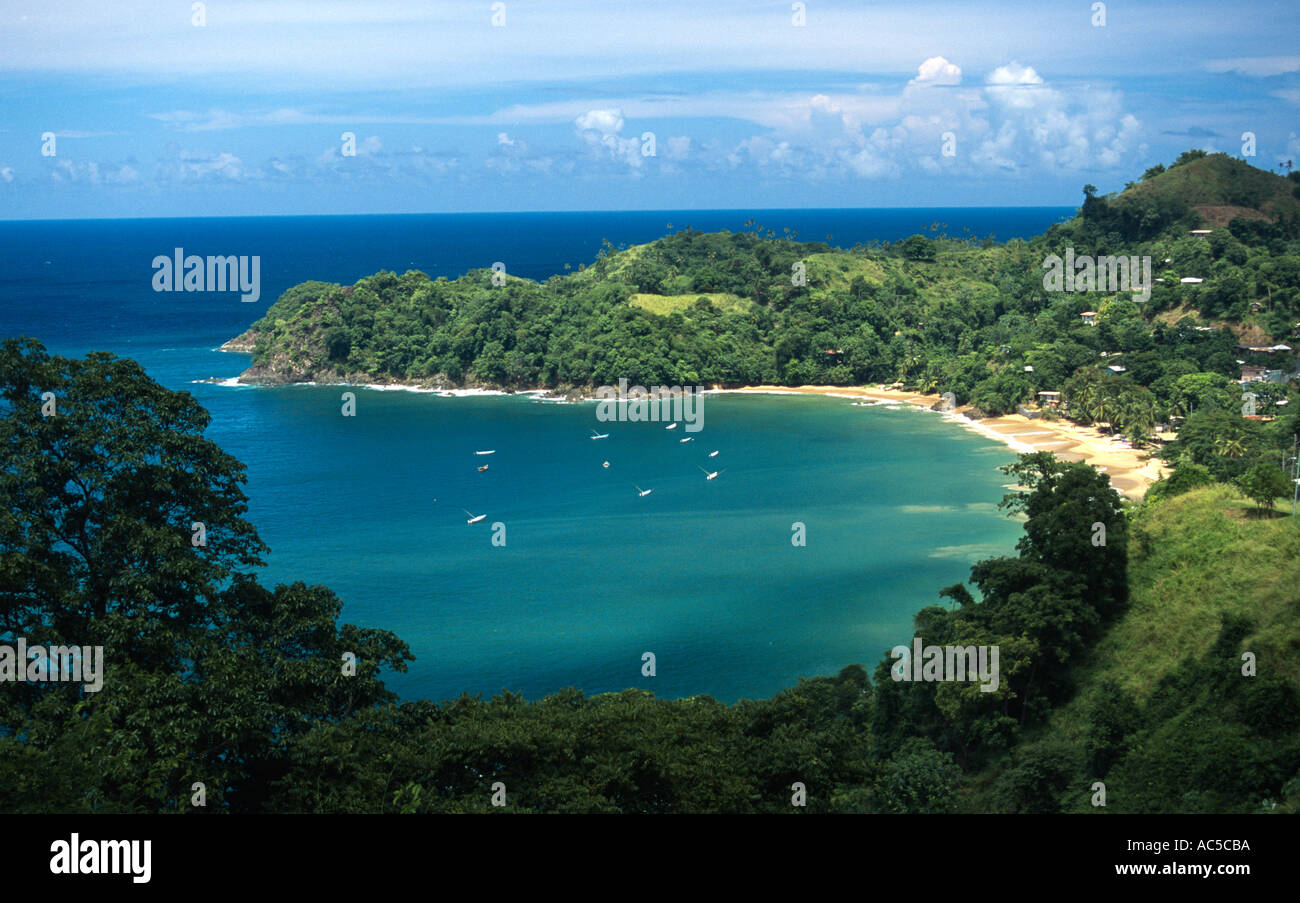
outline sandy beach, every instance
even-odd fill
[[[1063,460],[1086,462],[1109,474],[1113,485],[1121,494],[1134,499],[1141,498],[1149,485],[1161,476],[1165,466],[1158,460],[1146,460],[1150,450],[1133,449],[1121,444],[1095,428],[1079,426],[1064,420],[1053,421],[1027,418],[1019,414],[975,420],[962,416],[964,408],[958,408],[955,419],[985,435],[1003,442],[1017,452],[1050,451]],[[739,392],[825,395],[835,397],[860,398],[910,404],[928,408],[940,402],[940,396],[871,387],[805,386],[800,387],[756,386],[733,390]]]

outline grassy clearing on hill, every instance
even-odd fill
[[[1141,701],[1188,656],[1203,657],[1216,642],[1224,614],[1246,617],[1255,625],[1241,647],[1257,654],[1260,670],[1269,669],[1300,688],[1300,523],[1288,516],[1264,518],[1253,516],[1252,506],[1230,487],[1219,485],[1196,490],[1141,510],[1134,524],[1130,545],[1130,607],[1092,651],[1078,671],[1082,692],[1059,715],[1067,729],[1077,721],[1080,704],[1089,698],[1089,688],[1107,680],[1113,680]]]
[[[1296,812],[1300,807],[1300,523],[1288,515],[1261,518],[1231,487],[1216,484],[1139,509],[1132,522],[1129,543],[1130,605],[1072,670],[1075,696],[1024,735],[1011,754],[968,779],[963,806],[971,811],[1042,812]],[[1243,652],[1255,653],[1256,674],[1243,674]],[[1105,809],[1098,808],[1097,789],[1105,786]]]
[[[661,316],[666,316],[675,312],[685,313],[699,298],[705,298],[717,309],[725,313],[747,313],[753,307],[753,303],[731,293],[721,292],[695,292],[675,295],[661,295],[646,293],[634,293],[629,301],[631,305]]]
[[[1173,166],[1161,173],[1134,185],[1120,195],[1120,203],[1151,197],[1194,198],[1197,205],[1216,207],[1234,206],[1259,211],[1274,220],[1281,215],[1294,216],[1300,213],[1300,200],[1292,194],[1293,183],[1288,183],[1269,171],[1257,168],[1223,154],[1214,154]]]

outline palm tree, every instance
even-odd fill
[[[1241,437],[1237,436],[1223,436],[1218,439],[1215,446],[1218,453],[1222,456],[1228,458],[1239,458],[1245,455],[1245,446]]]
[[[1104,388],[1100,388],[1097,393],[1097,397],[1094,403],[1095,419],[1100,422],[1106,422],[1110,431],[1116,430],[1115,418],[1118,408],[1117,401],[1111,392]]]
[[[906,378],[910,371],[919,365],[923,360],[923,356],[914,343],[908,342],[903,357],[900,377]]]
[[[1176,393],[1169,403],[1169,415],[1171,420],[1175,418],[1185,419],[1190,414],[1192,405],[1192,400],[1182,393]]]
[[[1081,392],[1081,404],[1082,412],[1088,421],[1096,421],[1099,417],[1099,403],[1101,399],[1101,389],[1093,379],[1086,379]]]
[[[1115,419],[1122,432],[1137,440],[1149,434],[1154,425],[1154,412],[1151,398],[1138,391],[1131,391],[1123,394],[1116,401]]]
[[[1067,402],[1069,411],[1072,417],[1083,422],[1091,422],[1097,419],[1096,403],[1097,399],[1097,385],[1092,379],[1080,376],[1072,387],[1067,387]]]

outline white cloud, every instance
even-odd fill
[[[897,177],[910,170],[933,174],[953,169],[975,175],[996,171],[1118,169],[1128,165],[1143,130],[1138,119],[1125,110],[1122,95],[1102,85],[1052,86],[1031,66],[1012,61],[993,68],[982,86],[959,87],[960,70],[939,56],[927,59],[894,99],[895,116],[869,123],[853,112],[852,102],[839,95],[817,94],[807,98],[787,116],[785,125],[739,142],[724,160],[732,166],[746,165],[803,175],[813,180],[850,174],[868,180]],[[955,138],[956,155],[947,157],[941,153],[948,132]],[[945,83],[952,90],[932,91],[930,86]]]
[[[995,131],[975,148],[974,161],[1004,170],[1041,166],[1053,169],[1112,169],[1122,166],[1141,134],[1141,125],[1135,116],[1124,111],[1122,96],[1116,91],[1084,85],[1073,89],[1051,89],[1032,68],[1011,63],[994,71],[985,90],[992,106],[988,121]]]
[[[615,134],[621,131],[624,121],[621,112],[617,109],[596,109],[587,112],[576,118],[575,124],[579,130],[591,130],[596,131],[604,135]]]
[[[1058,102],[1054,92],[1044,87],[1044,79],[1031,67],[1012,62],[994,70],[986,79],[985,94],[991,101],[1007,107],[1030,108]]]
[[[642,166],[644,158],[641,151],[641,139],[637,137],[625,137],[620,134],[624,125],[624,119],[621,110],[613,108],[592,109],[574,119],[577,134],[594,156],[621,162],[636,170]]]
[[[220,180],[239,181],[244,177],[244,164],[240,158],[230,152],[222,152],[211,154],[182,150],[178,157],[175,172],[182,180],[201,179],[211,178]]]
[[[505,173],[528,173],[540,175],[556,175],[572,171],[573,166],[572,154],[568,159],[551,153],[534,153],[526,142],[518,138],[512,138],[504,131],[497,134],[496,153],[490,154],[484,161],[484,166],[490,170]]]
[[[986,80],[989,85],[1037,85],[1042,84],[1043,80],[1031,66],[1021,66],[1013,61],[995,69]]]
[[[962,76],[962,71],[960,67],[950,62],[941,56],[937,56],[925,60],[918,68],[918,75],[908,83],[912,85],[960,85]]]
[[[842,154],[841,159],[858,175],[864,178],[871,179],[897,175],[899,167],[896,162],[880,155],[874,148],[864,147],[854,151],[849,151]]]
[[[96,161],[76,161],[65,159],[54,160],[49,171],[50,179],[56,183],[68,185],[125,185],[139,182],[139,171],[128,163],[109,163],[101,164]],[[10,177],[5,181],[13,181]]]
[[[7,183],[10,183],[14,181],[14,173],[11,167],[7,166],[0,166],[0,179]]]

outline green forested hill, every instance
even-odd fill
[[[411,661],[408,646],[390,632],[338,623],[342,602],[328,588],[300,583],[264,588],[255,569],[264,547],[245,515],[244,468],[202,435],[209,419],[193,397],[158,386],[133,362],[102,353],[74,362],[48,355],[32,340],[0,343],[0,445],[26,450],[0,466],[0,631],[36,642],[112,644],[114,676],[93,693],[75,683],[7,680],[0,685],[0,809],[11,812],[189,812],[197,784],[205,786],[207,812],[792,812],[799,798],[810,812],[1294,812],[1300,804],[1300,564],[1300,536],[1294,518],[1269,516],[1225,487],[1172,482],[1137,508],[1124,502],[1096,469],[1036,452],[1005,468],[1017,491],[1005,506],[1025,518],[1016,553],[976,563],[967,583],[936,589],[935,604],[915,614],[915,633],[928,646],[981,646],[1000,650],[996,689],[961,680],[896,681],[889,656],[807,679],[774,697],[725,705],[707,696],[667,701],[637,690],[588,697],[575,688],[530,702],[514,694],[399,703],[380,678]],[[43,391],[57,392],[60,416],[40,417]],[[190,527],[198,517],[207,523],[207,545],[192,546]],[[1098,781],[1105,784],[1105,807],[1094,805]],[[504,785],[506,806],[491,802]]]
[[[312,754],[344,763],[340,772],[318,773],[309,757],[287,777],[275,806],[295,810],[492,811],[485,788],[497,779],[511,789],[514,811],[701,812],[790,812],[795,781],[807,788],[809,812],[1194,812],[1217,813],[1296,812],[1300,807],[1300,593],[1300,535],[1291,519],[1246,518],[1244,501],[1222,488],[1201,489],[1136,511],[1129,540],[1103,559],[1056,533],[1084,514],[1111,519],[1105,504],[1089,513],[1074,506],[1099,502],[1087,467],[1060,470],[1054,489],[1028,502],[1027,541],[1019,557],[983,561],[971,571],[979,601],[955,586],[942,591],[946,603],[917,613],[916,630],[928,643],[999,642],[1004,692],[984,695],[968,683],[894,683],[886,658],[873,671],[852,664],[835,677],[810,678],[770,699],[724,705],[706,696],[667,702],[637,689],[587,698],[574,689],[530,703],[515,695],[403,705],[399,716],[373,714],[361,721],[319,727],[310,737]],[[1256,675],[1242,675],[1242,652],[1256,654]],[[1127,556],[1131,570],[1123,585],[1106,579],[1122,571]],[[1095,805],[1098,781],[1105,783],[1105,805]]]
[[[1044,391],[1060,391],[1064,406],[1047,414],[1103,425],[1142,445],[1163,427],[1178,429],[1179,441],[1159,450],[1166,460],[1204,466],[1219,480],[1277,481],[1281,450],[1291,446],[1300,406],[1291,377],[1300,366],[1292,351],[1248,352],[1241,348],[1300,344],[1300,172],[1286,179],[1226,156],[1190,151],[1111,196],[1088,186],[1078,215],[1032,240],[1002,244],[919,234],[894,244],[844,249],[782,237],[756,223],[737,234],[682,231],[619,252],[607,245],[593,265],[540,283],[479,269],[455,280],[382,272],[347,286],[308,281],[287,291],[239,342],[255,351],[246,381],[388,382],[588,390],[625,379],[632,385],[868,384],[901,381],[914,390],[952,393],[977,416],[1012,412]],[[1050,290],[1045,261],[1072,254],[1078,259],[1120,256],[1150,259],[1151,292]],[[1242,364],[1270,369],[1275,379],[1251,384],[1257,420],[1242,420]],[[1224,210],[1234,213],[1227,226],[1211,226],[1208,236],[1191,234]]]
[[[1157,418],[1178,425],[1177,438],[1160,451],[1176,468],[1136,506],[1122,501],[1103,472],[1036,452],[1006,469],[1019,491],[1005,505],[1025,520],[1016,554],[978,562],[967,583],[942,588],[914,622],[925,644],[998,647],[999,689],[985,693],[972,681],[895,682],[888,657],[808,679],[770,699],[724,705],[706,696],[668,701],[635,690],[586,698],[577,688],[530,702],[515,695],[399,703],[380,678],[410,661],[409,647],[390,632],[337,623],[343,602],[324,586],[261,586],[256,568],[265,548],[245,516],[244,467],[203,436],[209,417],[191,396],[158,386],[133,362],[100,353],[69,362],[24,339],[0,342],[0,446],[20,451],[0,459],[0,632],[53,644],[111,644],[122,659],[100,693],[67,683],[0,682],[0,809],[12,812],[189,812],[196,780],[205,783],[209,811],[490,812],[494,783],[508,787],[507,811],[788,812],[800,784],[810,812],[1296,812],[1300,807],[1300,540],[1296,519],[1270,510],[1293,489],[1283,465],[1300,427],[1300,399],[1288,384],[1256,389],[1266,415],[1243,417],[1237,360],[1300,320],[1296,219],[1276,205],[1289,180],[1266,174],[1258,215],[1195,238],[1201,215],[1187,185],[1219,185],[1246,164],[1190,154],[1113,198],[1089,189],[1079,216],[1032,241],[996,245],[918,236],[892,246],[844,250],[757,234],[678,233],[541,284],[477,271],[455,281],[381,272],[350,287],[308,282],[287,291],[246,339],[256,345],[252,379],[389,378],[580,386],[614,382],[905,381],[954,393],[990,413],[1008,409],[1040,388],[1061,388],[1072,418],[1112,425],[1137,440]],[[1044,291],[1042,259],[1069,247],[1079,254],[1151,254],[1163,275],[1144,307],[1129,298]],[[59,417],[41,415],[43,392],[57,395]],[[1283,351],[1251,359],[1289,367],[1295,359]],[[207,523],[207,545],[191,545],[193,522]],[[340,672],[342,654],[356,655],[356,674]]]
[[[1282,179],[1270,172],[1258,169],[1225,154],[1206,155],[1194,151],[1183,154],[1174,165],[1167,169],[1161,165],[1151,168],[1140,183],[1130,184],[1118,199],[1124,203],[1137,203],[1160,199],[1189,204],[1193,209],[1202,206],[1239,208],[1247,218],[1274,221],[1281,219],[1294,220],[1300,213],[1300,183]]]
[[[374,274],[348,287],[309,281],[286,292],[242,339],[255,349],[248,381],[332,381],[591,389],[624,378],[643,385],[862,384],[902,381],[915,390],[945,392],[990,414],[1004,413],[1044,390],[1064,391],[1076,420],[1096,420],[1083,388],[1103,379],[1120,429],[1141,435],[1201,404],[1177,383],[1190,374],[1228,388],[1240,375],[1238,344],[1290,344],[1300,332],[1300,204],[1292,195],[1300,184],[1222,155],[1189,155],[1111,197],[1088,186],[1079,215],[1032,240],[998,244],[933,235],[880,246],[837,250],[821,242],[800,242],[755,225],[738,234],[679,231],[649,244],[617,251],[608,246],[589,267],[539,283],[506,275],[498,286],[487,269],[436,281],[418,272]],[[1154,286],[1145,304],[1126,291],[1049,291],[1044,285],[1044,259],[1071,250],[1077,255],[1150,256]],[[1205,238],[1188,232],[1207,223],[1197,209],[1237,214]],[[1283,354],[1251,361],[1291,372],[1296,358]],[[1079,318],[1085,310],[1099,311],[1095,327]],[[1116,377],[1103,368],[1117,364],[1126,369]]]
[[[1105,782],[1109,812],[1157,812],[1300,811],[1300,550],[1300,533],[1293,518],[1261,519],[1252,516],[1248,504],[1229,488],[1216,485],[1143,506],[1134,516],[1129,545],[1129,606],[1072,671],[1078,692],[1042,724],[1026,734],[1021,748],[970,783],[972,807],[1035,811],[1092,811],[1093,782]],[[1245,653],[1254,655],[1255,676],[1243,675]]]
[[[965,686],[896,684],[883,661],[871,680],[856,666],[768,699],[726,707],[707,699],[667,702],[634,692],[593,699],[564,694],[531,704],[507,697],[439,708],[412,746],[409,733],[387,733],[394,756],[404,749],[412,771],[393,805],[413,810],[484,806],[455,770],[478,749],[528,788],[525,806],[621,810],[788,811],[789,784],[813,778],[815,809],[826,811],[1097,811],[1095,784],[1105,783],[1108,811],[1297,811],[1300,793],[1300,534],[1290,518],[1266,519],[1235,487],[1246,486],[1263,506],[1291,488],[1279,464],[1300,428],[1300,398],[1286,384],[1252,385],[1264,418],[1241,417],[1241,345],[1297,344],[1300,327],[1300,173],[1285,179],[1224,155],[1191,151],[1107,196],[1088,185],[1078,216],[1031,240],[997,244],[933,235],[847,250],[778,236],[756,224],[741,234],[682,232],[620,252],[607,247],[595,264],[541,285],[514,279],[495,289],[485,271],[451,281],[379,273],[350,289],[310,284],[291,291],[255,328],[259,348],[250,378],[325,376],[558,387],[612,384],[620,377],[644,384],[858,383],[904,381],[913,389],[949,392],[986,413],[1005,413],[1041,390],[1061,390],[1073,420],[1108,423],[1140,441],[1156,423],[1175,424],[1180,436],[1161,451],[1176,472],[1111,531],[1127,557],[1101,566],[1087,547],[1061,546],[1063,534],[1112,515],[1075,511],[1064,487],[1031,501],[1021,558],[984,561],[971,572],[979,599],[960,585],[942,591],[949,603],[917,614],[917,632],[933,642],[1001,642],[1009,690],[994,702]],[[1043,285],[1045,257],[1082,254],[1150,256],[1156,281],[1145,304],[1126,292],[1048,292]],[[301,774],[290,807],[321,808],[330,791]],[[1296,359],[1285,353],[1251,355],[1249,362],[1292,373]],[[1253,653],[1257,674],[1244,677],[1242,653]],[[328,730],[328,743],[349,743],[340,727]],[[1078,315],[1098,311],[1094,327]]]

